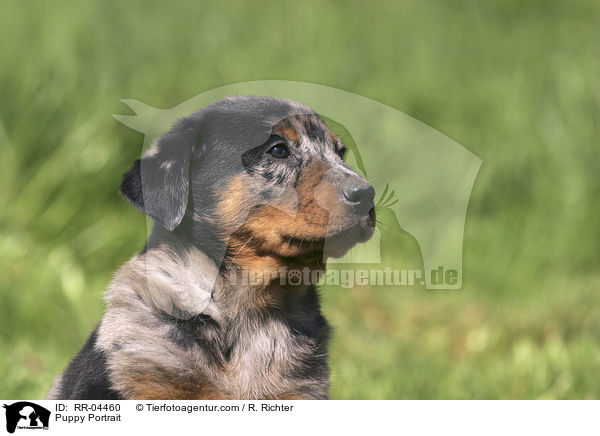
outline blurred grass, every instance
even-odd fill
[[[599,93],[600,55],[600,2],[496,1],[421,2],[414,0],[371,4],[356,2],[222,3],[177,2],[167,7],[158,2],[4,2],[0,19],[0,277],[0,393],[3,398],[42,398],[54,378],[78,349],[103,312],[101,294],[114,270],[144,244],[145,220],[116,193],[120,176],[141,150],[142,137],[112,120],[111,113],[125,113],[120,98],[135,98],[159,107],[170,107],[211,88],[235,82],[264,79],[284,79],[320,83],[364,95],[397,108],[443,132],[484,159],[469,207],[465,232],[464,285],[461,291],[432,292],[401,289],[327,289],[324,293],[325,310],[336,329],[331,355],[333,398],[600,398],[600,219]]]

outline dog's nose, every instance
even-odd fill
[[[342,191],[345,199],[352,204],[372,207],[375,195],[375,190],[370,184],[363,180],[357,179],[352,179],[344,184]]]

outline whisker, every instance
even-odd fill
[[[390,203],[386,204],[385,207],[389,207],[399,202],[399,199],[396,199]]]
[[[389,187],[389,182],[387,185],[386,183],[383,193],[381,195],[379,200],[376,206],[383,203],[385,197]]]
[[[387,232],[389,231],[389,232],[393,233],[398,236],[405,238],[409,238],[406,234],[406,232],[402,232],[398,230],[393,227],[386,224],[380,221],[376,220],[376,223],[381,227]]]

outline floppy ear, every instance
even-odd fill
[[[142,158],[135,161],[131,169],[124,174],[120,189],[121,193],[135,207],[140,211],[151,217],[170,231],[174,230],[180,223],[185,213],[187,206],[189,187],[189,166],[191,149],[195,140],[195,136],[190,128],[186,129],[180,122],[168,133],[159,139],[155,149]]]

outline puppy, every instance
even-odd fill
[[[375,221],[374,189],[343,161],[345,146],[311,108],[297,102],[263,97],[233,97],[220,100],[177,122],[124,176],[120,191],[132,205],[155,221],[145,248],[117,272],[106,293],[107,311],[87,342],[54,383],[47,399],[327,399],[329,380],[327,346],[330,329],[321,311],[315,282],[295,279],[323,271],[328,257],[343,255],[350,247],[371,237]]]

